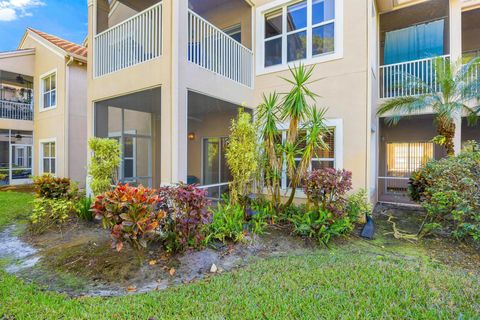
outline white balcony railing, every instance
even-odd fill
[[[117,71],[158,57],[162,54],[162,3],[160,2],[120,23],[96,35],[94,41],[94,56],[95,60],[94,67],[95,76],[97,77]]]
[[[434,90],[438,90],[439,88],[436,80],[434,66],[434,62],[437,57],[429,58],[380,66],[380,98],[392,98],[410,96],[420,93],[420,88],[416,88],[413,86],[405,86],[408,77],[414,76],[423,80],[428,86]],[[450,57],[447,55],[438,57],[445,61]]]
[[[190,10],[188,12],[188,60],[208,70],[223,76],[234,81],[252,88],[253,79],[253,52],[249,49],[241,44],[194,12]]]
[[[2,100],[0,100],[0,118],[6,119],[21,120],[33,120],[33,108],[32,104],[20,103]]]

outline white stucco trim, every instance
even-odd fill
[[[58,72],[57,68],[55,68],[39,76],[39,91],[38,100],[39,112],[43,112],[55,109],[57,108],[58,100]],[[52,75],[55,74],[55,81],[56,89],[55,87],[56,92],[55,105],[51,106],[47,108],[44,108],[43,103],[43,96],[44,90],[43,83],[43,79]]]
[[[334,52],[320,55],[314,57],[268,67],[264,67],[264,36],[265,32],[264,15],[268,12],[284,6],[298,2],[298,0],[276,0],[257,8],[255,21],[256,23],[255,54],[256,76],[265,74],[287,70],[289,67],[293,67],[301,63],[308,65],[331,61],[343,58],[344,26],[344,13],[343,4],[344,0],[335,0],[335,19],[334,30],[335,34],[334,45]],[[307,0],[307,12],[311,14],[312,1],[314,0]],[[307,56],[311,49],[311,43],[307,43]],[[307,29],[307,34],[311,34],[311,28]],[[307,21],[311,19],[311,17],[307,17]],[[285,53],[286,48],[283,49]]]
[[[38,143],[39,149],[39,173],[41,176],[44,172],[43,163],[43,156],[44,158],[43,151],[43,144],[48,143],[52,143],[52,141],[55,145],[55,157],[50,157],[55,159],[55,173],[52,175],[57,176],[58,168],[58,160],[57,162],[58,156],[57,158],[58,150],[57,140],[56,136],[51,138],[39,139],[39,145]]]

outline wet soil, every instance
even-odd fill
[[[257,259],[286,255],[303,254],[317,250],[328,250],[325,246],[293,236],[287,227],[270,227],[264,235],[247,238],[245,243],[226,245],[220,243],[200,251],[189,251],[181,254],[169,255],[159,245],[152,243],[146,252],[141,253],[126,246],[120,254],[112,248],[109,232],[96,223],[73,222],[59,230],[52,230],[40,236],[31,236],[21,230],[21,226],[11,226],[0,232],[0,261],[7,271],[14,274],[27,281],[34,281],[47,289],[66,293],[72,296],[111,296],[162,289],[175,285],[195,281],[212,275],[211,268],[214,263],[218,269],[217,274],[240,267]],[[387,220],[391,215],[398,228],[407,233],[417,234],[425,215],[422,210],[406,207],[377,206],[373,215],[376,231],[374,240],[369,241],[359,238],[360,226],[349,238],[337,238],[329,247],[336,250],[354,249],[363,252],[371,251],[380,254],[394,254],[409,259],[424,259],[434,263],[445,264],[470,272],[480,272],[480,251],[470,246],[439,235],[428,237],[415,242],[395,238],[392,233],[392,223]]]

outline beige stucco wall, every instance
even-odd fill
[[[34,51],[29,50],[22,53],[17,51],[13,54],[5,53],[0,53],[0,70],[2,70],[25,75],[32,76],[34,75],[34,65],[35,55]]]

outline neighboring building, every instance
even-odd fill
[[[460,57],[463,51],[480,49],[478,34],[480,1],[441,0],[419,1],[395,0],[151,0],[89,0],[88,67],[88,135],[115,138],[121,142],[123,154],[120,176],[122,180],[154,186],[181,181],[211,185],[224,184],[230,179],[224,156],[224,148],[230,122],[242,104],[253,109],[261,102],[263,93],[287,91],[288,87],[280,77],[289,77],[288,66],[301,62],[316,66],[314,79],[322,79],[310,87],[321,96],[317,106],[330,108],[326,115],[334,133],[329,138],[330,151],[312,161],[311,168],[326,167],[344,168],[353,171],[353,188],[368,188],[373,201],[403,201],[407,176],[426,159],[442,153],[428,141],[434,136],[431,116],[425,115],[403,122],[397,127],[387,127],[376,115],[377,107],[384,99],[397,94],[383,79],[395,80],[388,72],[411,60],[431,61],[432,56],[449,54],[453,58]],[[458,130],[474,138],[479,132],[462,127]],[[218,193],[220,187],[210,187],[210,193]]]
[[[33,29],[27,29],[22,39],[17,51],[0,53],[0,172],[8,176],[1,184],[17,184],[30,182],[30,176],[48,173],[63,177],[69,177],[83,185],[85,184],[87,139],[86,129],[87,77],[86,79],[87,48]]]

